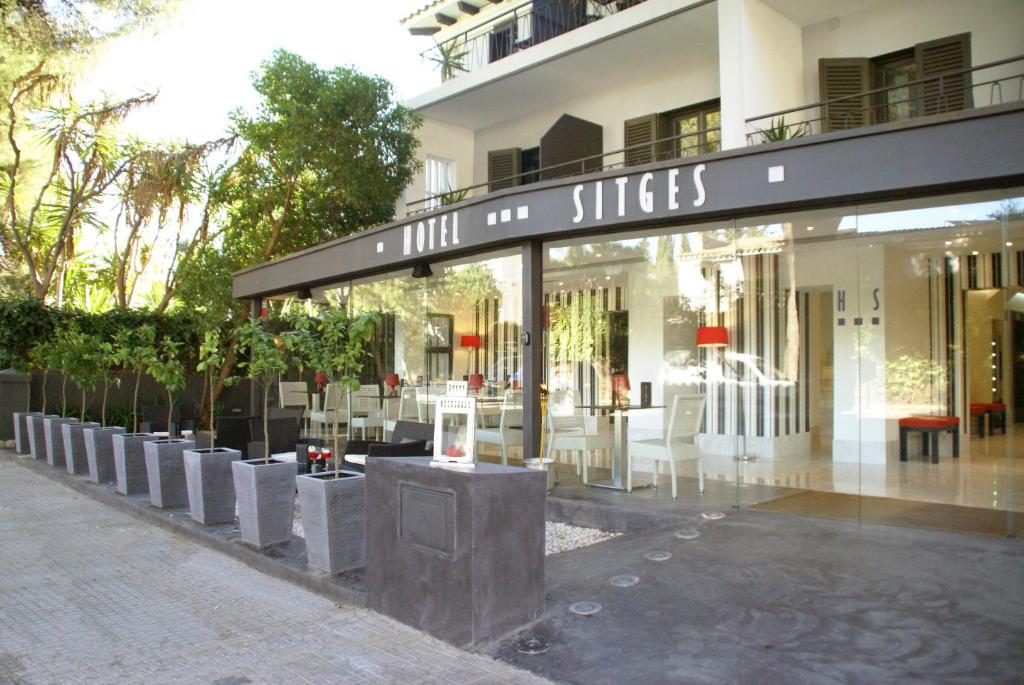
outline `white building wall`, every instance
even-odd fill
[[[491,150],[513,147],[530,148],[538,145],[541,138],[562,114],[568,114],[601,125],[603,129],[603,148],[605,152],[621,149],[624,145],[624,123],[627,119],[695,104],[718,97],[718,84],[717,55],[709,55],[700,60],[654,65],[655,70],[644,79],[605,90],[596,87],[589,96],[562,102],[535,112],[530,115],[477,131],[475,135],[474,182],[482,182],[487,180],[487,152]],[[621,163],[622,154],[609,158],[610,162]],[[460,174],[461,183],[467,180]]]
[[[406,216],[408,203],[423,199],[425,195],[425,187],[426,181],[424,171],[427,155],[453,161],[455,165],[455,174],[457,186],[469,185],[473,176],[473,132],[466,128],[435,120],[425,119],[417,134],[420,141],[417,157],[422,166],[410,183],[396,209],[396,219]],[[414,208],[421,208],[423,205],[415,205]]]
[[[804,78],[805,99],[807,103],[819,101],[818,60],[822,58],[845,57],[873,57],[913,47],[917,43],[967,32],[971,32],[972,66],[1024,54],[1024,2],[1016,0],[890,0],[867,9],[826,20],[803,28]],[[983,74],[988,78],[1021,72],[1019,63]],[[988,91],[982,101],[980,91],[975,90],[976,105],[988,105]]]

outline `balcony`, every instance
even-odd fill
[[[485,23],[447,39],[420,54],[421,59],[436,66],[443,82],[471,72],[581,27],[585,26],[644,2],[646,0],[536,0],[498,14]]]
[[[908,120],[930,115],[1024,100],[1024,54],[969,68],[953,70],[894,86],[861,91],[845,96],[757,116],[746,119],[748,145],[781,141],[883,123]]]
[[[965,69],[949,71],[896,86],[862,91],[846,96],[752,117],[746,120],[747,131],[746,144],[751,146],[819,135],[825,133],[905,120],[920,119],[956,111],[1024,101],[1024,54]],[[554,179],[672,159],[698,160],[701,156],[719,151],[716,142],[722,133],[718,127],[708,127],[621,148],[473,184],[407,203],[407,215],[416,214],[501,189]]]

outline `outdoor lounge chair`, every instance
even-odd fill
[[[344,461],[346,467],[364,473],[367,459],[373,457],[413,457],[432,456],[433,444],[433,425],[424,423],[397,421],[390,442],[355,440],[349,441],[345,449]]]

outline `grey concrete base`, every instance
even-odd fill
[[[366,468],[367,531],[366,573],[369,607],[457,646],[481,645],[540,617],[545,609],[545,520],[546,474],[542,471],[479,463],[472,468],[432,466],[429,458],[368,458]]]
[[[59,416],[50,414],[31,414],[26,417],[30,449],[30,453],[34,459],[41,460],[46,460],[46,448],[44,420],[48,418],[60,418]]]
[[[306,543],[309,566],[328,573],[336,573],[365,566],[365,532],[366,528],[365,477],[361,473],[342,471],[342,478],[334,478],[332,473],[307,474],[298,477],[296,481]]]
[[[43,417],[43,430],[47,463],[54,467],[66,468],[66,460],[63,437],[61,426],[67,423],[78,423],[80,419],[63,417]]]
[[[151,433],[124,433],[113,435],[114,461],[116,480],[116,489],[119,494],[125,495],[148,494],[149,486],[145,457],[144,443],[160,439]]]
[[[195,448],[195,443],[189,440],[175,438],[150,441],[143,444],[151,506],[159,508],[178,507],[187,505],[188,499],[183,458],[183,450]]]
[[[297,464],[293,462],[266,462],[262,459],[231,462],[233,481],[237,503],[239,524],[242,540],[258,548],[289,541],[291,537],[295,510]]]
[[[61,428],[67,472],[73,474],[87,474],[89,470],[87,454],[83,431],[87,429],[99,428],[101,424],[93,422],[83,423],[64,423]]]
[[[17,454],[23,455],[31,453],[31,449],[29,436],[31,431],[27,420],[29,416],[39,417],[43,416],[41,412],[14,412],[13,416],[15,436],[15,450]]]
[[[116,474],[114,460],[113,435],[126,433],[125,428],[121,427],[103,427],[83,430],[83,436],[85,441],[89,480],[95,483],[116,483]]]
[[[203,525],[234,522],[235,517],[235,506],[236,502],[231,462],[241,459],[241,451],[229,448],[185,450],[183,453],[190,513],[193,520]]]

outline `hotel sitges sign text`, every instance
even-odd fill
[[[693,207],[702,207],[707,199],[702,176],[706,168],[706,164],[697,164],[692,169],[692,174],[683,174],[681,169],[675,168],[656,174],[651,171],[638,176],[623,176],[575,186],[572,190],[572,201],[574,209],[572,221],[577,224],[586,220],[600,221],[604,219],[606,211],[611,210],[617,218],[627,217],[627,211],[638,205],[641,214],[654,214],[657,209],[670,212],[679,210],[683,203],[692,203]],[[606,203],[605,194],[611,195]]]
[[[425,252],[431,252],[438,248],[456,247],[460,244],[459,227],[459,216],[457,211],[428,218],[413,224],[404,225],[403,240],[403,255],[421,254]]]

